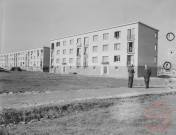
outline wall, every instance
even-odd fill
[[[143,77],[143,75],[144,65],[146,64],[150,66],[152,70],[152,76],[157,76],[157,63],[154,62],[154,57],[157,56],[157,51],[155,51],[155,44],[159,45],[158,44],[158,40],[159,39],[155,38],[155,32],[157,32],[157,30],[155,30],[146,26],[142,24],[139,24],[139,33],[138,38],[139,36],[138,45],[138,77]]]
[[[11,53],[5,54],[6,58],[5,57],[1,57],[1,60],[4,60],[0,62],[2,66],[7,69],[11,69],[11,67],[19,67],[28,71],[43,71],[43,67],[39,65],[41,64],[40,63],[41,59],[43,62],[44,56],[42,55],[41,57],[41,50],[44,48],[36,48],[38,49],[34,49],[22,51]],[[49,63],[50,57],[49,59],[50,53],[49,48],[47,49],[46,47],[46,53],[45,57],[46,57],[44,61],[45,65],[47,65],[49,68]],[[36,54],[38,54],[37,51],[39,51],[39,56]],[[28,54],[27,56],[28,52],[30,52],[29,57]],[[29,65],[26,64],[29,62]],[[32,59],[31,57],[32,55]],[[13,61],[12,59],[13,57]],[[34,53],[31,53],[32,52]]]
[[[102,30],[94,32],[64,38],[52,41],[51,40],[51,44],[54,43],[54,67],[50,68],[50,72],[53,72],[62,73],[62,70],[58,70],[63,67],[62,59],[66,57],[66,66],[68,67],[72,66],[72,67],[76,67],[76,61],[77,57],[76,55],[77,47],[76,42],[77,44],[77,38],[81,38],[81,43],[82,41],[81,48],[81,65],[82,67],[78,70],[74,70],[76,72],[83,74],[101,75],[102,57],[104,56],[108,56],[109,58],[109,67],[110,65],[109,72],[109,76],[122,77],[128,77],[127,70],[127,29],[135,28],[135,37],[134,44],[135,48],[134,59],[134,66],[138,66],[137,65],[138,63],[138,36],[137,38],[138,32],[138,23],[134,23],[134,24],[122,26],[123,27],[115,27],[110,29]],[[84,69],[83,65],[84,47],[84,37],[88,37],[89,39],[88,52],[88,68]],[[119,39],[114,38],[114,32],[116,31],[121,31],[121,35]],[[114,44],[116,43],[120,43],[120,50],[114,50]],[[114,62],[114,56],[116,55],[120,55],[120,62]],[[107,40],[103,40],[103,34],[105,33],[109,33],[109,39]],[[103,45],[105,45],[108,44],[108,50],[107,52],[103,52]],[[93,63],[92,61],[92,57],[98,57],[98,61],[97,63]],[[93,42],[93,37],[94,35],[98,35],[98,40],[97,42]],[[98,46],[98,52],[93,52],[93,46]],[[96,72],[91,68],[95,66],[99,67]],[[74,39],[74,43],[75,44],[71,45],[69,43],[71,39]],[[74,59],[73,63],[69,63],[69,58],[73,58]],[[73,48],[73,54],[69,54],[69,49]],[[63,46],[63,41],[67,40],[67,45]],[[64,55],[62,54],[65,48],[68,52]],[[56,47],[56,42],[60,42],[60,46]],[[57,50],[60,50],[60,54],[58,56],[57,54]],[[68,68],[67,72],[73,71],[74,68],[72,70]],[[60,63],[56,63],[57,59],[60,59]],[[119,67],[119,69],[115,71],[115,67]],[[137,71],[136,67],[135,67],[136,73]],[[134,76],[137,77],[137,73]]]
[[[43,50],[43,68],[46,68],[47,67],[49,71],[50,61],[50,48],[48,47],[44,47]]]

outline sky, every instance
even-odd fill
[[[171,47],[176,47],[176,42],[168,42],[165,37],[168,32],[176,33],[176,13],[175,15],[176,0],[0,0],[0,53],[7,53],[29,49],[38,48],[44,46],[50,46],[50,40],[57,39],[63,37],[72,35],[96,30],[120,25],[128,23],[140,21],[159,30],[159,58],[163,60],[163,59],[167,59],[166,50]]]

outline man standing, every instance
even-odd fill
[[[147,66],[149,65],[145,65],[144,74],[144,79],[146,87],[147,88],[149,88],[149,85],[150,77],[152,73],[151,69]]]
[[[128,81],[128,88],[132,88],[133,84],[133,80],[135,71],[134,72],[133,65],[131,65],[128,69],[128,78],[129,76]]]

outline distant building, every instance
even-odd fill
[[[44,47],[40,48],[34,49],[22,51],[12,53],[4,54],[0,55],[0,66],[3,68],[7,69],[11,69],[11,67],[19,67],[26,70],[31,71],[49,71],[50,53],[50,48],[48,47]]]
[[[143,76],[144,65],[147,64],[152,68],[152,76],[157,76],[157,63],[158,57],[157,59],[158,51],[158,30],[140,22],[132,23],[110,28],[95,31],[76,35],[58,39],[51,41],[50,55],[50,72],[55,73],[73,73],[75,72],[79,74],[86,75],[103,75],[121,77],[127,77],[128,75],[127,70],[129,66],[133,64],[135,69],[135,77],[139,77]]]

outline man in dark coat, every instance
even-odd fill
[[[145,65],[144,74],[144,79],[146,87],[147,88],[149,88],[149,85],[150,77],[152,73],[151,69],[147,66],[149,65]]]
[[[135,71],[134,72],[133,65],[129,67],[128,70],[128,88],[132,88],[133,84],[133,80]]]

